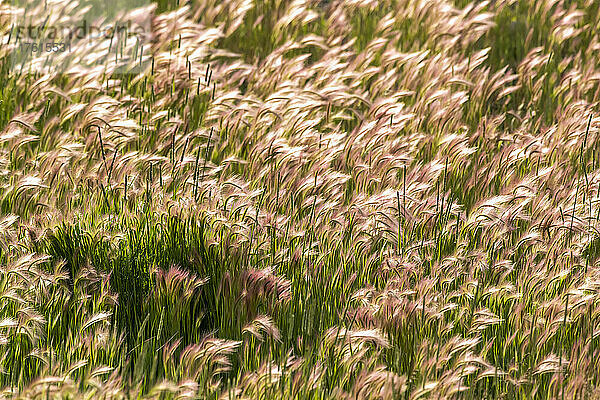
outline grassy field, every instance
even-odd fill
[[[462,0],[191,0],[160,0],[136,14],[152,22],[147,42],[111,43],[84,57],[78,42],[66,53],[53,55],[53,69],[41,57],[21,59],[22,37],[14,36],[14,17],[25,9],[29,25],[76,24],[83,15],[54,0],[34,9],[22,2],[0,2],[0,370],[0,398],[47,399],[599,399],[600,395],[600,2],[593,0],[496,0],[470,3]]]

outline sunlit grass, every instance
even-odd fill
[[[6,45],[0,53],[0,379],[2,398],[410,399],[427,398],[598,398],[600,184],[598,140],[598,6],[595,2],[503,1],[485,2],[213,0],[184,2],[167,0],[143,10],[152,20],[153,35],[140,57],[120,71],[109,70],[119,55],[112,47],[94,70],[70,59],[66,67],[45,73],[13,66],[8,2],[0,19]]]

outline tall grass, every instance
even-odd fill
[[[152,20],[152,37],[139,57],[117,70],[118,51],[96,52],[101,69],[79,63],[83,49],[76,45],[59,69],[41,72],[29,64],[17,69],[12,63],[18,44],[9,34],[16,5],[4,2],[0,8],[3,43],[0,62],[0,398],[312,399],[527,398],[598,398],[599,378],[600,153],[598,149],[598,47],[599,6],[593,1],[411,1],[171,0],[154,3],[142,12]],[[50,1],[37,19],[60,14],[60,4]],[[65,23],[76,23],[74,15],[65,14]]]

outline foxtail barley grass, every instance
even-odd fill
[[[34,56],[18,69],[11,64],[18,45],[11,32],[13,17],[22,11],[11,1],[0,4],[0,211],[0,398],[304,399],[550,399],[600,398],[600,205],[599,94],[600,4],[592,0],[430,1],[161,0],[136,12],[151,19],[152,39],[142,45],[102,43],[87,56],[96,66],[83,64],[83,48],[75,44],[71,53],[55,57],[61,68],[40,71],[43,60]],[[42,25],[44,15],[63,15],[60,2],[49,2],[28,12],[32,24]],[[135,58],[125,62],[119,52],[135,50]],[[76,24],[76,12],[62,22]]]

